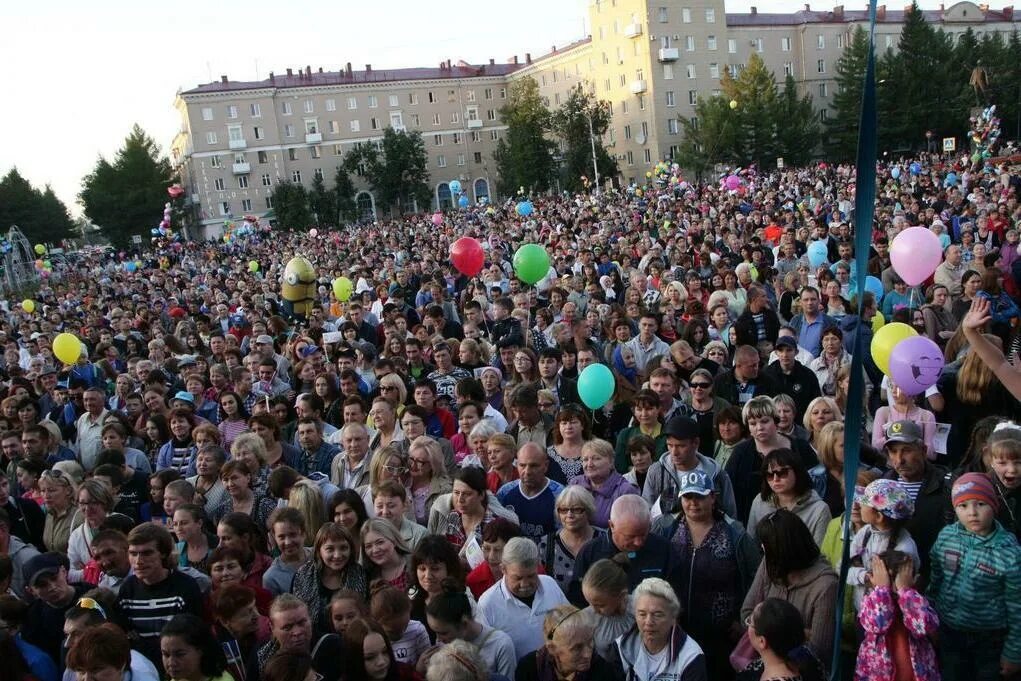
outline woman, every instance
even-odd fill
[[[428,526],[432,504],[442,495],[452,491],[452,483],[446,474],[442,449],[437,441],[427,436],[423,435],[414,439],[410,444],[408,452],[408,462],[410,470],[410,488],[413,500],[415,521],[424,526]]]
[[[256,477],[258,486],[262,486],[261,481],[266,478],[271,470],[281,465],[296,466],[301,452],[296,448],[281,441],[281,431],[279,422],[272,414],[264,413],[251,416],[248,422],[251,433],[257,436],[262,440],[264,453],[263,459],[260,463],[259,472]],[[242,440],[247,437],[246,433],[237,439]],[[253,449],[253,453],[259,451]],[[264,472],[263,467],[267,467]]]
[[[336,385],[329,375],[325,374],[316,377],[314,381],[314,392],[323,402],[323,421],[337,428],[343,426],[343,401]]]
[[[610,509],[614,500],[625,494],[641,494],[640,490],[615,470],[614,463],[615,451],[610,443],[600,439],[593,439],[584,443],[581,454],[582,464],[582,473],[571,478],[568,482],[569,487],[576,485],[585,489],[592,495],[595,505],[595,512],[591,520],[592,524],[600,528],[608,528]]]
[[[395,410],[397,420],[399,420],[404,411],[404,407],[408,399],[407,387],[399,375],[395,373],[391,373],[382,377],[379,382],[379,386],[380,396],[388,400]]]
[[[482,384],[485,394],[486,402],[495,410],[502,412],[503,408],[503,400],[504,396],[502,376],[500,370],[494,367],[488,367],[481,370],[479,379]]]
[[[367,580],[370,584],[377,579],[383,580],[402,592],[406,592],[410,585],[409,562],[410,550],[393,522],[379,518],[374,518],[367,521],[362,527],[360,535],[362,549],[363,563],[365,567]]]
[[[546,613],[543,624],[545,642],[543,646],[519,659],[514,681],[582,681],[613,678],[614,668],[594,651],[595,622],[588,612],[580,610],[573,605],[565,604],[554,607]]]
[[[521,536],[521,530],[518,524],[508,519],[498,517],[488,524],[483,532],[481,548],[483,559],[466,577],[466,584],[472,595],[477,599],[490,587],[502,578],[503,572],[501,564],[503,549],[507,542],[514,537]]]
[[[816,436],[816,449],[820,463],[810,470],[814,488],[830,509],[831,516],[835,518],[845,511],[844,474],[844,436],[845,430],[843,422],[833,421],[823,426]],[[861,469],[868,469],[863,465]]]
[[[43,472],[38,484],[46,506],[46,516],[43,534],[43,543],[47,551],[68,554],[69,540],[72,530],[84,522],[83,514],[77,510],[75,492],[76,480],[60,469],[50,469]]]
[[[474,619],[472,604],[461,585],[455,580],[447,578],[442,584],[442,591],[429,601],[426,611],[428,628],[433,631],[439,644],[447,645],[455,641],[464,641],[476,647],[485,664],[488,671],[508,677],[513,676],[516,660],[513,642],[505,632],[480,623]]]
[[[826,308],[825,306],[824,313],[835,320],[839,320],[851,313],[850,303],[841,295],[841,284],[834,279],[827,282],[823,290]]]
[[[689,636],[677,623],[681,608],[678,598],[670,584],[659,578],[646,578],[636,588],[633,595],[636,622],[632,629],[618,639],[617,644],[618,673],[622,673],[629,679],[656,679],[661,677],[672,679],[707,679],[706,659],[694,638]]]
[[[808,644],[805,634],[805,624],[802,615],[794,605],[780,598],[768,598],[760,603],[752,612],[747,621],[747,633],[752,647],[758,654],[758,658],[747,671],[747,678],[758,681],[789,681],[795,679],[802,681],[823,681],[826,677],[823,665]],[[740,678],[746,678],[743,672]]]
[[[361,529],[368,517],[366,506],[361,496],[353,489],[343,489],[333,494],[327,508],[327,517],[344,528],[353,536],[360,536]]]
[[[829,508],[812,487],[812,481],[807,469],[798,456],[788,449],[776,449],[765,456],[762,465],[762,485],[760,494],[753,501],[748,522],[748,534],[755,540],[760,522],[777,509],[786,509],[796,514],[807,526],[817,544],[821,545],[829,522],[832,517]]]
[[[629,593],[627,570],[630,564],[626,554],[621,552],[609,559],[598,560],[589,567],[582,580],[582,593],[588,605],[585,611],[595,619],[594,641],[596,653],[612,664],[617,660],[615,643],[617,639],[631,629],[635,622],[633,600]]]
[[[343,634],[345,681],[422,681],[422,677],[410,666],[395,659],[392,643],[383,628],[373,620],[360,618],[350,623]]]
[[[223,503],[214,513],[212,519],[215,523],[231,512],[243,513],[251,517],[260,528],[265,528],[270,515],[276,506],[276,500],[264,492],[256,491],[253,487],[254,477],[252,469],[245,462],[238,460],[230,460],[221,468],[220,477],[227,495]]]
[[[785,393],[779,393],[773,399],[778,415],[778,431],[782,434],[792,439],[809,440],[809,435],[802,425],[797,423],[795,419],[797,406],[793,398],[789,395]]]
[[[263,575],[273,562],[268,554],[266,525],[257,526],[249,515],[233,512],[223,517],[216,526],[217,537],[220,547],[230,548],[239,551],[242,558],[241,566],[244,573],[243,583],[257,590],[262,589]]]
[[[323,632],[330,629],[328,605],[333,594],[342,589],[349,588],[359,593],[363,599],[367,597],[368,585],[364,568],[357,562],[358,548],[353,536],[337,523],[325,523],[316,535],[313,560],[305,564],[296,572],[291,591],[307,604],[313,619],[313,627]]]
[[[391,444],[375,454],[369,463],[369,483],[359,490],[367,513],[373,514],[374,500],[381,484],[387,481],[393,481],[405,489],[410,499],[410,472],[408,456],[401,450],[399,444]]]
[[[373,457],[387,447],[402,440],[404,436],[397,422],[397,413],[392,403],[384,397],[377,397],[372,403],[368,416],[374,429],[375,433],[369,443],[369,455]]]
[[[514,386],[524,383],[535,383],[539,380],[538,367],[535,352],[529,348],[522,348],[517,351],[513,358],[509,373],[509,385]]]
[[[223,648],[206,623],[194,614],[180,614],[174,616],[163,628],[160,634],[160,648],[163,667],[168,677],[174,681],[233,681],[233,677],[226,671],[227,663]]]
[[[803,418],[803,423],[807,436],[807,441],[814,446],[816,437],[821,428],[830,422],[843,420],[843,416],[834,399],[827,397],[817,397],[810,402]]]
[[[218,399],[220,407],[218,428],[222,437],[222,446],[229,450],[234,440],[240,435],[248,431],[249,427],[247,422],[250,416],[244,406],[242,398],[235,392],[231,390],[221,392]]]
[[[458,360],[457,365],[466,370],[474,374],[474,370],[487,366],[487,364],[483,356],[482,347],[477,340],[466,338],[459,343],[458,350]]]
[[[161,414],[153,414],[144,419],[144,433],[145,453],[151,464],[155,463],[159,450],[165,442],[169,440],[171,436],[168,422],[165,416]]]
[[[105,484],[93,478],[80,483],[75,493],[78,509],[84,521],[69,534],[67,553],[70,565],[67,578],[71,582],[82,582],[89,562],[93,560],[91,545],[93,535],[98,531],[103,522],[113,510],[115,503],[113,496]],[[90,576],[93,580],[98,578],[99,569],[93,564]]]
[[[463,401],[458,405],[457,416],[458,430],[450,440],[455,456],[455,463],[460,464],[470,452],[468,440],[472,430],[484,417],[484,405],[471,401]]]
[[[725,294],[729,311],[732,318],[735,319],[743,313],[747,302],[747,294],[744,288],[740,286],[737,274],[732,270],[725,270],[723,273],[724,284],[723,293]]]
[[[131,649],[131,642],[123,630],[114,624],[104,622],[84,629],[77,634],[73,644],[68,647],[66,665],[72,677],[100,681],[159,681],[160,677],[152,661]],[[13,674],[9,679],[36,678],[17,676],[19,659],[10,654],[3,657],[8,670]],[[10,638],[13,648],[15,639]]]
[[[566,485],[567,480],[582,473],[582,449],[584,444],[592,439],[589,416],[577,405],[569,404],[561,406],[555,417],[553,428],[553,444],[546,449],[549,461],[547,478]]]
[[[480,547],[485,526],[497,517],[503,517],[516,523],[518,519],[514,513],[504,509],[488,490],[485,471],[477,467],[466,467],[457,469],[454,475],[452,493],[438,498],[432,509],[428,526],[430,533],[444,536],[463,556],[468,549],[467,545],[471,542],[473,550]]]
[[[557,497],[555,511],[560,529],[544,536],[538,542],[539,554],[548,575],[555,579],[566,595],[573,577],[573,568],[578,554],[587,541],[604,534],[606,531],[593,525],[596,509],[594,499],[589,491],[577,485],[569,485],[563,489]]]
[[[957,323],[961,322],[971,306],[972,301],[978,297],[982,284],[982,276],[972,268],[963,273],[961,280],[961,295],[951,303],[951,312]]]
[[[726,300],[722,300],[711,308],[708,317],[709,321],[708,330],[710,342],[717,341],[727,343],[729,339],[729,331],[733,321],[730,315],[730,311]]]
[[[292,372],[294,377],[291,383],[291,387],[294,393],[298,394],[314,392],[314,385],[316,373],[316,368],[314,364],[307,360],[300,360],[293,368]]]
[[[205,533],[204,527],[206,516],[202,507],[195,504],[184,504],[175,509],[173,521],[173,530],[177,540],[176,548],[179,558],[178,564],[181,568],[190,567],[206,574],[210,572],[209,558],[216,545],[215,537],[211,537]]]
[[[705,452],[713,452],[715,444],[714,421],[716,415],[731,404],[727,401],[714,395],[714,380],[712,374],[704,368],[698,368],[691,372],[688,385],[691,390],[683,395],[683,401],[692,408],[693,415],[699,426],[700,432],[699,448]]]
[[[1012,328],[1021,316],[1021,311],[1008,293],[1003,290],[1004,273],[998,267],[988,267],[982,277],[982,289],[977,295],[982,298],[989,301],[990,331],[1003,341],[1004,346],[1009,346]],[[19,409],[19,419],[21,414]]]
[[[427,625],[431,642],[436,643],[436,633],[429,628],[426,612],[431,600],[443,593],[444,580],[451,578],[464,591],[464,575],[463,568],[456,549],[443,537],[436,535],[428,535],[420,541],[411,557],[411,576],[412,618]]]
[[[193,438],[193,432],[197,424],[191,411],[178,407],[170,411],[169,422],[171,434],[170,440],[163,444],[159,450],[156,463],[156,470],[162,470],[168,468],[172,468],[184,475],[196,451]]]
[[[256,608],[255,592],[248,587],[237,584],[225,584],[218,589],[211,601],[212,613],[215,622],[213,630],[226,655],[227,670],[236,681],[245,680],[246,670],[257,666],[257,650],[269,639],[270,627],[268,618],[259,614]]]
[[[821,342],[821,351],[819,356],[810,362],[808,366],[816,375],[823,396],[832,397],[837,393],[837,376],[841,368],[850,365],[851,357],[844,349],[842,332],[837,326],[831,326],[823,331]]]
[[[958,324],[947,305],[949,298],[949,293],[947,287],[939,284],[935,284],[929,288],[926,297],[926,303],[921,309],[925,325],[925,335],[938,344],[941,349],[945,347],[948,340],[953,336]]]
[[[704,357],[714,362],[723,368],[730,368],[730,355],[728,351],[727,346],[722,340],[718,341],[712,341],[707,344],[703,352]]]
[[[742,620],[746,620],[760,603],[771,597],[781,598],[788,601],[798,609],[802,616],[810,645],[820,659],[831,659],[833,647],[835,612],[839,578],[825,557],[821,555],[819,548],[805,524],[796,514],[780,508],[760,524],[757,535],[763,549],[764,557],[742,606]]]
[[[712,456],[720,467],[725,468],[736,446],[749,436],[743,421],[741,409],[734,406],[728,406],[715,415],[714,428],[715,443],[712,452]]]

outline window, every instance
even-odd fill
[[[662,64],[663,76],[664,80],[671,80],[674,78],[673,65],[671,64]]]
[[[484,99],[488,100],[492,100],[493,98],[493,92],[492,88],[485,88],[484,91]]]
[[[314,112],[314,105],[313,100],[307,98],[304,102],[304,111],[307,115]]]
[[[487,119],[487,120],[491,121],[495,121],[496,119],[496,110],[492,109],[488,109],[486,113]]]
[[[265,134],[263,129],[259,126],[253,126],[253,136],[255,140],[261,140],[265,138]]]
[[[792,42],[790,37],[782,37],[780,43],[781,41],[781,51],[786,52],[790,52],[792,48]]]
[[[466,164],[465,156],[462,152],[457,155],[457,165],[460,166],[465,166]]]
[[[668,130],[668,134],[675,135],[679,133],[679,122],[677,118],[668,119],[668,124],[667,126]]]
[[[846,34],[842,33],[837,35],[837,49],[844,49],[846,45]]]
[[[347,108],[350,110],[357,110],[357,97],[348,97],[347,102]]]
[[[783,68],[784,74],[785,76],[794,74],[794,69],[793,62],[785,62]]]
[[[223,178],[216,178],[214,181],[214,190],[219,191],[225,191],[225,182]]]
[[[307,134],[317,134],[319,131],[316,119],[304,119],[305,133]]]
[[[611,86],[610,79],[608,78],[604,80],[604,90],[608,92],[611,88]]]
[[[272,185],[272,180],[270,174],[266,173],[261,176],[261,182],[262,186],[268,187]]]
[[[288,100],[281,103],[281,109],[282,115],[291,115],[292,113],[291,104]]]
[[[207,144],[212,145],[217,144],[217,135],[215,131],[208,131],[206,135]]]
[[[265,199],[265,205],[267,210],[269,210],[273,208],[272,197],[270,196],[266,196]]]
[[[210,168],[222,168],[221,160],[219,155],[215,155],[210,157]]]
[[[668,153],[668,158],[673,159],[677,158],[679,151],[679,145],[670,145]]]
[[[371,118],[370,119],[370,129],[373,130],[378,130],[379,128],[379,123],[377,119],[378,118],[373,117]]]
[[[473,130],[470,134],[470,141],[473,143],[481,143],[481,132],[477,130]]]
[[[893,35],[889,34],[885,36],[885,48],[888,49],[892,47],[893,43]]]
[[[825,123],[828,119],[828,110],[824,108],[820,110],[819,114],[820,120]]]
[[[333,147],[333,156],[343,156],[343,144],[335,144]]]
[[[214,115],[212,107],[202,107],[202,119],[206,121],[210,121],[214,120]]]
[[[435,103],[435,97],[433,92],[429,91],[427,94],[427,99],[429,103]]]
[[[296,183],[301,183],[302,179],[300,170],[292,170],[292,181]]]
[[[705,19],[706,23],[715,23],[715,8],[707,8],[705,11]]]
[[[624,126],[624,136],[625,140],[630,140],[631,138],[631,126],[628,124]]]
[[[336,111],[336,103],[335,99],[327,99],[325,102],[325,107],[326,111]]]
[[[360,121],[356,119],[350,121],[350,132],[360,132]]]
[[[627,153],[627,161],[628,165],[634,165],[633,152],[629,150]]]
[[[658,7],[658,19],[659,23],[668,23],[669,20],[668,15],[668,7]]]
[[[691,18],[691,12],[690,8],[682,8],[682,23],[691,23],[692,19]]]
[[[687,78],[692,79],[696,78],[695,64],[687,64],[686,67]]]
[[[462,143],[463,139],[462,134],[455,131],[452,135],[452,142],[454,145],[458,145]]]
[[[826,73],[826,65],[824,59],[819,59],[817,62],[817,71],[820,75]]]
[[[340,134],[340,127],[339,122],[335,120],[331,120],[329,123],[329,130],[331,134]]]
[[[627,82],[626,75],[622,73],[619,77],[619,81],[620,87],[625,87]]]
[[[639,110],[644,111],[646,108],[646,103],[644,95],[638,95]]]
[[[666,91],[666,106],[671,107],[675,106],[675,95],[674,91]]]
[[[390,117],[390,126],[396,130],[403,130],[404,126],[402,112],[397,111],[395,112],[390,112],[389,119]]]
[[[644,151],[644,162],[647,164],[651,163],[651,150],[647,148]]]
[[[251,117],[256,118],[261,118],[261,107],[259,103],[250,103],[250,113]]]
[[[762,53],[764,51],[763,40],[762,38],[755,38],[753,41],[756,52]]]
[[[629,113],[629,106],[627,101],[626,100],[621,103],[622,111],[625,115]]]
[[[432,121],[433,125],[440,125],[441,123],[441,118],[439,113],[434,113]]]
[[[368,108],[378,108],[378,98],[374,95],[370,95],[368,98]]]
[[[696,105],[698,100],[698,94],[697,90],[689,90],[688,96],[688,100],[690,105]]]
[[[437,158],[437,166],[440,168],[445,168],[447,165],[446,159],[444,155],[438,155]]]
[[[288,157],[289,161],[297,161],[297,149],[295,148],[289,148],[288,151]]]
[[[460,112],[456,111],[455,111],[451,113],[451,122],[452,124],[456,124],[460,122]]]
[[[320,180],[323,180],[324,178],[323,170],[320,168],[316,168],[313,172],[313,177]]]
[[[825,49],[825,37],[822,33],[817,36],[817,49]]]
[[[478,106],[471,106],[466,108],[466,120],[471,121],[475,121],[479,120],[478,113]]]
[[[252,203],[251,199],[243,199],[241,202],[241,206],[242,212],[246,213],[252,211]]]
[[[480,152],[473,152],[473,162],[476,164],[480,164],[483,162],[482,159],[482,153]]]
[[[694,36],[687,35],[685,39],[686,45],[686,50],[692,53],[695,49],[695,40]]]
[[[268,152],[264,151],[257,152],[257,157],[258,163],[263,164],[268,163]]]
[[[491,129],[493,130],[490,130],[490,135],[491,141],[497,141],[499,138],[499,131],[495,129]]]
[[[474,90],[468,90],[465,97],[466,101],[471,102],[476,102],[476,94]],[[554,73],[554,82],[556,82],[556,73]]]
[[[231,214],[231,205],[229,201],[225,201],[220,203],[220,212],[221,216],[226,216]]]
[[[715,79],[720,79],[720,73],[719,64],[715,63],[711,63],[709,66],[709,74],[710,78]]]
[[[388,95],[388,103],[391,108],[399,106],[399,100],[398,95]]]
[[[238,183],[238,188],[243,189],[247,189],[249,185],[249,180],[247,175],[240,175],[237,177]]]
[[[242,127],[239,125],[232,125],[228,127],[228,138],[230,142],[243,142],[245,138],[243,134]]]
[[[736,39],[728,39],[728,54],[736,54],[737,50],[737,43]]]
[[[820,98],[826,98],[828,95],[828,84],[824,82],[818,85],[818,94]]]
[[[415,128],[420,127],[420,116],[416,113],[412,113],[410,116],[410,125]]]
[[[717,40],[715,36],[711,35],[707,37],[707,49],[711,51],[717,51]]]
[[[321,146],[315,145],[310,148],[310,157],[313,159],[317,159],[321,158]]]
[[[643,121],[641,124],[642,133],[641,134],[643,139],[648,139],[648,123]]]
[[[409,93],[409,104],[412,105],[416,105],[418,104],[418,100],[417,93],[411,92],[413,93]]]
[[[247,163],[246,153],[234,153],[234,163],[239,164]]]

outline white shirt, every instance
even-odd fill
[[[505,586],[504,578],[485,591],[479,600],[477,618],[480,623],[500,629],[509,635],[514,644],[515,652],[518,659],[536,650],[544,645],[543,624],[545,616],[550,610],[559,605],[569,603],[556,581],[548,575],[538,575],[539,584],[533,599],[531,608],[514,596]]]

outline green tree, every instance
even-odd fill
[[[731,108],[729,100],[720,94],[706,99],[700,98],[696,104],[694,120],[679,118],[683,129],[683,138],[679,148],[678,162],[684,167],[693,170],[700,179],[717,164],[733,160],[739,137],[736,111]]]
[[[313,220],[309,206],[310,202],[308,192],[302,184],[288,181],[283,181],[275,186],[271,195],[271,200],[278,224],[286,230],[305,230],[310,226]]]
[[[811,160],[819,143],[820,135],[820,126],[810,93],[799,97],[796,83],[792,75],[788,74],[785,80],[784,88],[777,101],[775,113],[777,152],[790,165],[803,166]]]
[[[403,214],[412,201],[416,202],[419,210],[427,210],[431,204],[432,192],[429,185],[428,159],[421,134],[417,131],[409,132],[388,127],[384,132],[381,153],[374,144],[364,144],[351,151],[345,158],[347,169],[352,170],[360,165],[365,168],[365,175],[370,185],[376,193],[379,203],[390,207],[392,213]]]
[[[0,233],[5,234],[11,226],[16,225],[32,243],[53,243],[73,235],[74,225],[65,206],[48,185],[41,192],[32,186],[20,173],[17,169],[13,168],[0,181]]]
[[[736,121],[739,131],[740,143],[734,151],[737,163],[744,165],[755,163],[761,168],[767,168],[773,165],[777,156],[777,121],[775,117],[777,108],[778,92],[774,77],[757,53],[753,55],[735,80],[727,75],[720,81],[724,95],[728,100],[737,102]]]
[[[561,181],[564,188],[570,191],[580,191],[584,186],[582,176],[594,180],[595,169],[593,165],[593,143],[600,182],[616,177],[619,173],[616,160],[608,154],[601,140],[609,126],[611,115],[608,103],[597,99],[580,85],[571,91],[563,105],[551,115],[551,126],[560,141],[563,152],[563,160]]]
[[[337,213],[337,224],[341,225],[346,221],[353,221],[357,216],[357,208],[355,200],[355,188],[346,167],[342,164],[337,167],[334,179],[333,193],[335,198],[335,206]]]
[[[337,219],[338,215],[336,196],[333,191],[327,189],[321,175],[316,174],[313,179],[312,185],[308,193],[309,208],[313,215],[313,221],[320,225],[334,227],[339,224]]]
[[[833,98],[834,106],[833,114],[826,124],[825,149],[828,157],[835,161],[850,161],[856,158],[862,95],[862,90],[867,63],[869,46],[868,34],[859,25],[855,30],[850,41],[836,64],[836,85]]]
[[[52,243],[74,235],[75,226],[66,206],[56,195],[48,184],[39,196],[38,211],[38,219],[31,232],[25,234],[31,239],[46,243]]]
[[[115,246],[122,247],[128,245],[135,234],[148,238],[149,232],[161,219],[163,207],[167,200],[166,188],[175,180],[173,170],[157,144],[136,124],[111,163],[100,157],[92,172],[84,177],[78,197],[87,217],[100,227],[102,232]]]
[[[497,191],[503,196],[513,196],[521,186],[530,191],[541,192],[548,190],[554,174],[553,152],[556,145],[546,137],[551,125],[551,115],[546,101],[539,93],[538,85],[533,78],[529,77],[512,83],[509,89],[508,103],[499,110],[501,120],[509,127],[498,142],[494,157],[498,172]]]

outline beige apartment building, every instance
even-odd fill
[[[519,78],[534,77],[552,109],[560,106],[572,88],[582,86],[610,103],[613,116],[604,143],[616,158],[621,172],[619,182],[637,181],[657,161],[674,157],[680,142],[683,119],[692,119],[698,98],[717,94],[724,69],[736,75],[754,52],[759,54],[780,81],[790,72],[825,120],[834,94],[836,64],[857,24],[867,28],[867,11],[840,6],[818,11],[808,5],[792,13],[726,13],[723,0],[593,0],[589,7],[589,36],[536,58],[527,54],[502,63],[473,64],[444,62],[437,67],[378,70],[367,64],[363,70],[290,69],[257,82],[222,80],[177,93],[176,103],[182,125],[170,148],[202,232],[192,237],[218,236],[226,220],[249,214],[264,216],[273,208],[269,197],[275,184],[286,179],[309,185],[320,174],[328,187],[344,154],[359,144],[379,144],[385,127],[420,131],[425,142],[433,197],[431,206],[404,205],[405,210],[428,210],[452,205],[449,182],[458,179],[470,200],[497,199],[494,151],[506,129],[499,117],[510,83]],[[928,21],[955,35],[971,28],[978,37],[993,32],[1008,34],[1017,27],[1012,6],[998,9],[965,1],[925,12]],[[881,7],[877,13],[877,50],[896,49],[905,11]],[[368,185],[355,176],[360,216],[367,219],[387,214],[389,207],[378,205]]]

